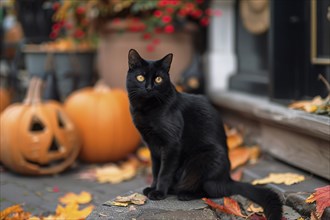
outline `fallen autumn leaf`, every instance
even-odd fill
[[[81,204],[85,204],[89,203],[92,199],[92,195],[88,192],[83,191],[79,194],[76,194],[71,192],[69,193],[68,193],[62,197],[59,198],[59,201],[63,204],[76,203]]]
[[[0,214],[0,220],[4,220],[6,218],[10,215],[14,213],[24,212],[23,211],[23,210],[21,206],[22,205],[15,205],[8,207],[1,211]]]
[[[328,207],[330,207],[330,185],[327,185],[327,186],[316,188],[314,193],[309,196],[306,200],[307,203],[312,203],[316,201],[316,216],[319,218],[321,218],[325,209]]]
[[[218,204],[211,200],[207,198],[203,198],[202,200],[211,207],[224,213],[233,215],[241,217],[248,217],[241,213],[241,210],[239,204],[235,200],[228,197],[224,197],[224,205],[222,205]]]
[[[248,161],[250,157],[250,153],[248,149],[249,148],[244,147],[240,147],[229,151],[229,157],[231,164],[231,169],[233,170],[237,168],[239,166],[244,164]]]
[[[254,185],[261,184],[275,183],[273,184],[281,184],[290,185],[295,184],[301,182],[305,180],[305,177],[302,175],[297,174],[293,173],[270,173],[267,177],[260,179],[255,180],[251,183]]]

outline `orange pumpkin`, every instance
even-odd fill
[[[40,93],[42,82],[40,79],[35,78],[31,79],[27,95],[23,103],[14,104],[10,106],[2,113],[0,118],[1,128],[1,159],[4,165],[10,169],[18,173],[34,175],[52,174],[60,172],[72,165],[79,153],[80,145],[78,134],[72,122],[71,122],[60,104],[54,101],[43,103],[40,98]]]
[[[0,114],[8,105],[9,107],[10,101],[10,95],[8,91],[9,90],[3,89],[5,88],[0,88]]]
[[[103,82],[99,81],[94,88],[85,88],[78,91],[69,96],[65,104],[65,110],[72,119],[78,130],[82,139],[82,149],[80,155],[80,157],[83,161],[97,163],[116,161],[121,160],[136,149],[140,141],[140,137],[138,132],[133,124],[129,110],[129,103],[127,94],[123,90],[117,89],[112,90],[106,85]]]

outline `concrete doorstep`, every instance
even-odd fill
[[[213,210],[201,200],[185,201],[180,201],[174,196],[170,196],[164,200],[157,201],[147,200],[146,204],[140,206],[136,205],[121,207],[109,205],[109,201],[102,205],[96,208],[87,219],[90,220],[102,219],[127,220],[174,220],[178,219],[183,220],[203,220],[228,219],[236,220],[244,218],[226,214]],[[315,210],[315,205],[305,203],[305,199],[317,188],[323,186],[328,185],[327,181],[320,180],[306,173],[270,159],[262,159],[258,164],[245,167],[243,181],[249,181],[267,176],[271,172],[276,172],[280,173],[287,172],[292,172],[305,175],[306,181],[291,186],[268,184],[267,186],[278,192],[282,197],[284,203],[283,210],[283,217],[289,220],[293,220],[302,217],[309,220],[311,210]],[[251,202],[240,196],[233,196],[234,199],[238,201],[241,207],[247,207]],[[141,194],[143,189],[137,189],[119,196],[125,196],[136,192]],[[330,209],[328,208],[324,213],[322,219],[329,219]],[[223,205],[223,199],[215,199],[212,201]],[[113,201],[115,198],[109,200]]]

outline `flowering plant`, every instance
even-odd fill
[[[105,23],[110,21],[116,27],[118,32],[128,31],[133,32],[141,32],[143,39],[147,40],[152,38],[155,33],[165,33],[170,34],[181,29],[189,22],[193,22],[199,26],[204,27],[208,25],[210,16],[216,16],[220,15],[220,11],[211,10],[208,6],[211,0],[90,0],[82,1],[68,0],[61,3],[55,3],[54,5],[57,10],[55,17],[57,23],[53,26],[53,30],[51,34],[51,38],[58,38],[61,29],[63,29],[77,40],[82,40],[90,37],[90,24],[94,24],[95,28],[100,30]],[[71,13],[71,16],[67,15]]]

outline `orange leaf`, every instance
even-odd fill
[[[76,203],[81,204],[85,204],[89,203],[92,199],[92,197],[90,193],[84,191],[79,194],[72,193],[68,193],[59,199],[59,201],[63,204]]]
[[[241,179],[243,175],[243,169],[241,168],[239,169],[238,169],[235,171],[231,173],[231,178],[236,181],[242,180]]]
[[[240,146],[243,142],[243,138],[241,134],[235,129],[230,129],[229,131],[228,128],[226,133],[227,135],[227,143],[229,150],[231,150],[235,148]]]
[[[145,147],[141,147],[137,152],[137,155],[139,159],[147,163],[151,163],[151,155],[150,151],[148,147],[144,146]]]
[[[207,204],[213,208],[225,213],[241,217],[248,217],[241,213],[241,210],[237,201],[228,197],[224,197],[224,205],[221,205],[216,203],[209,199],[205,198],[203,198],[203,201]]]
[[[316,215],[320,218],[322,217],[324,210],[328,207],[330,207],[330,185],[328,185],[323,187],[317,188],[315,189],[315,193],[314,193],[306,199],[306,202],[309,203],[316,201]]]
[[[256,163],[261,153],[260,147],[257,145],[249,147],[248,148],[250,155],[250,159],[249,157],[250,163],[254,163],[252,164]]]
[[[232,149],[234,150],[229,151],[229,157],[231,164],[231,168],[232,170],[238,167],[239,166],[244,164],[249,160],[250,156],[250,152],[248,148],[244,147],[239,147],[241,148]]]
[[[23,210],[20,205],[15,205],[8,207],[0,212],[0,220],[3,220],[11,214],[21,212],[23,212]]]
[[[55,219],[69,219],[82,220],[86,218],[91,213],[94,208],[95,207],[91,205],[81,210],[79,210],[79,205],[76,203],[71,203],[65,206],[58,205],[56,211]]]

